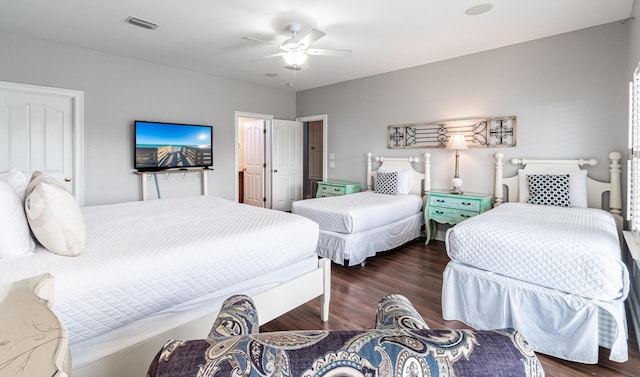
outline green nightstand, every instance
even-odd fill
[[[318,183],[318,187],[316,195],[317,198],[324,197],[338,196],[350,194],[355,193],[360,191],[360,186],[358,183],[338,182],[334,182],[322,181]]]
[[[427,243],[435,236],[436,223],[455,225],[464,220],[491,209],[492,203],[492,195],[477,193],[467,193],[460,195],[452,194],[448,191],[439,191],[435,190],[427,193],[426,202],[424,212]]]

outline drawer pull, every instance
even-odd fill
[[[440,203],[444,203],[446,201],[441,199],[436,199],[436,201]]]
[[[461,202],[462,205],[469,206],[472,204],[468,202]]]
[[[441,211],[436,210],[435,213],[438,214],[445,214],[443,213],[445,212]]]
[[[334,191],[340,191],[340,189],[338,188],[334,188]]]
[[[464,218],[469,218],[472,216],[469,215],[463,214],[459,215]]]

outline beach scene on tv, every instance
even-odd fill
[[[210,126],[201,126],[161,123],[142,122],[136,122],[136,136],[135,159],[136,169],[157,169],[203,167],[212,165],[212,153],[211,130]]]

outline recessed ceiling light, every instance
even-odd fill
[[[294,84],[292,83],[287,83],[286,86],[289,87],[294,87]]]
[[[276,77],[279,75],[275,73],[266,73],[265,76],[268,77]]]
[[[491,10],[493,6],[493,5],[489,3],[484,3],[486,4],[479,4],[466,9],[465,14],[471,16],[483,14]]]

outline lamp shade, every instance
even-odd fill
[[[446,147],[446,149],[468,149],[468,147],[465,141],[464,135],[462,134],[455,134],[450,137],[450,138],[448,143]]]
[[[290,51],[282,55],[284,60],[285,60],[286,64],[295,66],[299,66],[303,64],[307,59],[307,54],[301,51]]]

